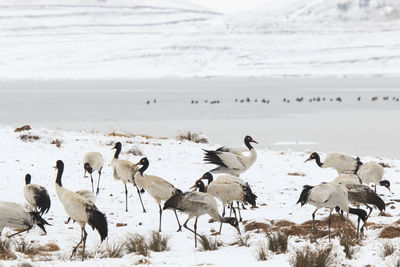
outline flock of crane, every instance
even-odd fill
[[[175,213],[179,231],[183,230],[176,211],[187,213],[188,217],[183,226],[194,234],[194,243],[197,248],[197,237],[203,237],[197,233],[197,223],[198,217],[207,214],[216,221],[220,222],[219,234],[224,223],[231,225],[240,233],[239,224],[242,220],[240,212],[240,205],[250,204],[255,208],[257,196],[253,192],[249,184],[238,176],[251,167],[257,158],[257,153],[250,143],[257,143],[252,137],[246,136],[243,141],[246,147],[240,148],[221,147],[215,150],[204,150],[205,154],[204,159],[205,163],[217,165],[216,167],[203,175],[192,187],[192,191],[183,192],[161,177],[145,174],[149,166],[149,161],[145,156],[136,164],[119,158],[123,144],[119,142],[114,144],[115,153],[111,163],[114,178],[121,181],[124,185],[125,191],[125,210],[128,211],[128,193],[127,184],[131,183],[136,189],[144,212],[147,212],[140,197],[145,191],[156,201],[159,207],[159,231],[161,232],[163,210],[170,209]],[[365,223],[372,211],[371,205],[376,207],[382,212],[385,208],[385,203],[376,193],[376,185],[383,185],[390,190],[390,181],[382,180],[383,174],[383,167],[376,162],[362,163],[359,158],[337,153],[329,153],[322,164],[318,154],[314,152],[305,162],[315,160],[320,168],[335,168],[340,175],[330,183],[324,183],[314,186],[305,185],[297,203],[314,205],[316,209],[312,214],[314,239],[316,238],[315,217],[316,211],[321,208],[330,208],[328,223],[330,241],[330,228],[331,214],[334,208],[343,217],[343,212],[358,215],[357,233],[358,237],[360,226],[360,220],[364,223],[361,227],[362,234]],[[81,238],[78,244],[72,250],[71,259],[83,242],[82,259],[84,261],[87,233],[85,229],[86,224],[97,230],[102,242],[108,235],[107,217],[95,205],[96,197],[99,192],[99,184],[104,162],[103,156],[98,152],[89,152],[83,157],[84,175],[90,174],[92,190],[81,190],[74,192],[62,186],[64,163],[60,159],[56,163],[57,174],[55,184],[56,192],[69,218],[78,223],[81,228]],[[6,227],[22,230],[8,237],[30,230],[36,224],[46,233],[44,225],[49,225],[41,216],[50,209],[51,203],[49,195],[44,187],[31,183],[31,177],[28,173],[25,178],[24,196],[30,208],[29,209],[17,203],[0,201],[0,232]],[[97,189],[94,191],[93,172],[98,171]],[[369,210],[369,214],[363,209],[349,207],[349,203],[356,206],[365,205]],[[221,216],[215,198],[221,201],[223,208]],[[193,230],[187,226],[188,220],[195,218]],[[225,208],[228,204],[230,208],[230,216],[225,218]],[[371,183],[375,183],[375,191],[366,185]],[[214,179],[213,174],[220,174]],[[232,206],[236,200],[237,207]],[[163,201],[165,206],[160,206]],[[245,152],[251,152],[248,156]],[[207,180],[207,186],[203,181]],[[233,211],[235,217],[231,217]]]

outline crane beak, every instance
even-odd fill
[[[259,143],[253,139],[250,141],[257,144]]]
[[[57,166],[53,166],[54,169],[57,169]]]
[[[241,234],[241,232],[239,226],[236,226],[235,228],[238,232],[240,236]]]
[[[304,163],[308,162],[309,161],[313,159],[309,158],[305,160]]]
[[[196,189],[196,185],[193,185],[193,186],[188,189],[190,190],[195,190]]]

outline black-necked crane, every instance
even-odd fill
[[[107,237],[108,233],[107,220],[105,214],[99,211],[95,204],[76,193],[67,189],[62,186],[62,176],[64,169],[64,163],[60,160],[56,161],[57,176],[55,186],[56,191],[61,203],[63,204],[64,209],[70,218],[75,221],[80,225],[81,229],[81,239],[72,252],[71,257],[72,258],[80,244],[83,242],[82,261],[84,260],[85,254],[85,250],[87,234],[85,227],[87,222],[92,228],[97,230],[101,238],[101,242]]]
[[[122,144],[118,141],[113,148],[113,149],[117,149],[112,160],[111,165],[113,169],[113,177],[117,180],[121,180],[124,185],[125,189],[126,211],[127,213],[128,209],[128,197],[127,182],[131,183],[136,187],[137,191],[143,210],[144,214],[146,212],[141,198],[141,194],[134,180],[134,176],[138,169],[136,165],[131,162],[126,160],[122,160],[118,158],[122,148]]]
[[[201,235],[197,234],[197,225],[198,217],[207,214],[212,218],[217,221],[224,223],[228,223],[234,227],[240,233],[239,224],[237,219],[233,217],[222,217],[218,212],[218,206],[216,201],[214,197],[206,193],[189,191],[184,193],[179,193],[173,196],[165,202],[163,209],[169,209],[178,210],[184,213],[188,214],[188,218],[183,225],[187,229],[192,232],[195,236],[195,247],[197,247],[197,236],[202,237]],[[187,225],[188,221],[195,216],[194,230],[190,229]]]
[[[375,193],[377,185],[380,185],[386,187],[391,193],[390,186],[390,182],[387,180],[381,180],[383,179],[384,169],[382,165],[376,162],[372,161],[371,161],[360,166],[358,171],[357,174],[360,178],[364,184],[368,184],[373,183],[375,186]]]
[[[372,211],[372,207],[367,204],[373,205],[378,208],[381,212],[385,209],[385,203],[372,189],[367,186],[360,183],[360,178],[355,174],[341,174],[332,181],[331,184],[341,184],[347,189],[349,202],[354,205],[359,206],[364,203],[369,210],[368,218]]]
[[[316,211],[321,208],[326,208],[330,209],[328,221],[328,235],[330,241],[330,234],[331,214],[333,209],[337,207],[348,213],[358,215],[357,234],[358,238],[360,221],[361,219],[364,223],[361,229],[361,233],[367,218],[367,214],[365,210],[361,209],[356,209],[349,207],[348,202],[349,202],[347,190],[342,185],[338,184],[338,185],[327,183],[323,183],[318,185],[314,186],[305,185],[297,202],[297,203],[301,203],[301,207],[307,203],[315,206],[316,208],[312,214],[314,239],[316,240],[315,215]]]
[[[247,148],[237,148],[221,147],[216,150],[204,150],[205,152],[204,161],[209,164],[214,164],[219,166],[209,171],[215,173],[226,173],[238,176],[239,175],[249,169],[257,159],[257,153],[255,149],[251,146],[250,142],[257,143],[251,136],[247,136],[244,138],[244,142]],[[250,150],[250,155],[247,156],[242,153]]]
[[[25,182],[26,184],[23,189],[24,197],[27,202],[34,210],[39,212],[41,216],[45,213],[47,213],[50,208],[51,204],[51,201],[48,193],[45,187],[35,184],[31,184],[31,176],[30,174],[26,174],[25,178]]]
[[[328,153],[323,164],[321,161],[319,154],[315,152],[313,152],[308,159],[304,161],[307,162],[311,160],[315,160],[317,165],[322,168],[334,168],[339,174],[346,173],[357,173],[358,169],[362,164],[359,158],[354,158],[350,156],[344,154],[338,153]]]
[[[15,229],[23,229],[7,237],[11,237],[18,234],[23,232],[28,231],[35,225],[39,227],[46,233],[44,225],[50,225],[40,216],[39,212],[27,210],[24,206],[14,202],[0,201],[0,236],[3,228],[7,227]]]
[[[250,185],[241,178],[240,177],[228,174],[223,174],[218,176],[215,180],[222,181],[227,181],[235,183],[241,185],[249,199],[244,202],[245,204],[249,203],[252,204],[252,208],[256,207],[256,202],[257,196],[253,193],[251,188]],[[208,185],[212,182],[213,182],[214,178],[212,174],[209,172],[205,172],[201,178],[201,179],[205,179],[208,181]],[[241,206],[245,209],[243,205],[243,201]],[[240,208],[239,210],[239,216],[240,214]]]
[[[212,182],[208,185],[206,190],[204,183],[199,179],[192,188],[198,188],[200,192],[207,193],[215,197],[220,200],[223,206],[222,217],[226,216],[225,215],[225,206],[230,204],[231,210],[233,210],[236,218],[236,213],[233,206],[233,201],[248,202],[252,202],[255,206],[255,198],[247,192],[244,187],[237,183],[231,181],[225,180],[216,180]],[[222,223],[221,221],[219,232],[221,234],[222,227]],[[239,215],[240,222],[242,220],[241,215]],[[239,205],[238,208],[240,210]]]
[[[146,191],[155,199],[159,206],[159,232],[161,232],[161,226],[162,214],[161,201],[165,201],[169,199],[174,195],[183,192],[176,188],[170,183],[164,179],[157,176],[144,174],[144,171],[149,167],[149,163],[148,158],[144,157],[135,165],[140,165],[142,166],[136,173],[134,177],[135,178],[135,182],[139,189],[143,189]],[[177,231],[181,231],[181,226],[175,209],[174,211],[179,227]]]
[[[91,191],[83,189],[84,190],[79,190],[74,192],[80,195],[89,201],[93,203],[95,203],[96,199],[96,194],[95,194]],[[68,224],[71,219],[72,218],[68,218],[66,222],[64,223]]]
[[[99,176],[97,185],[96,194],[100,193],[99,192],[99,186],[101,174],[101,172],[103,168],[104,163],[104,159],[101,153],[97,152],[89,152],[84,156],[83,160],[84,168],[84,177],[86,177],[86,173],[87,171],[90,175],[92,188],[92,192],[94,192],[93,178],[92,175],[93,171],[98,171]]]

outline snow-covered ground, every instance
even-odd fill
[[[397,76],[400,68],[400,3],[395,0],[353,0],[349,1],[337,0],[328,1],[318,0],[307,1],[297,0],[276,1],[271,0],[251,10],[225,15],[181,1],[166,1],[152,0],[148,1],[44,0],[31,1],[19,0],[2,0],[0,6],[0,79],[94,79],[180,77],[254,77],[343,76],[349,75],[372,76]]]
[[[80,239],[80,230],[77,224],[64,225],[67,216],[55,193],[54,185],[56,173],[52,167],[59,158],[66,164],[62,182],[65,187],[73,190],[90,189],[90,179],[83,177],[83,168],[81,160],[87,151],[100,151],[104,156],[107,163],[103,171],[100,187],[100,193],[96,202],[97,207],[108,216],[109,237],[100,245],[98,234],[87,227],[88,234],[87,251],[94,253],[98,247],[122,243],[131,232],[147,235],[158,228],[158,208],[156,202],[146,193],[142,195],[148,213],[142,213],[136,192],[133,187],[129,185],[129,212],[125,212],[124,191],[122,183],[113,179],[110,164],[113,154],[111,142],[121,141],[123,145],[121,157],[136,163],[141,157],[126,153],[133,148],[139,149],[150,161],[148,173],[164,177],[177,187],[185,191],[206,171],[211,167],[202,163],[203,149],[215,148],[219,145],[196,144],[192,142],[169,139],[156,139],[137,136],[128,138],[108,136],[99,132],[53,130],[42,128],[16,134],[11,127],[0,127],[1,148],[0,163],[1,182],[0,189],[1,200],[24,203],[23,195],[24,177],[26,173],[32,174],[32,183],[43,185],[48,189],[52,202],[51,210],[44,217],[53,225],[47,227],[48,234],[43,236],[37,226],[29,232],[12,238],[17,242],[22,238],[35,244],[57,243],[61,250],[46,256],[37,255],[35,259],[40,266],[79,266],[83,263],[76,258],[72,261],[67,260],[73,247]],[[269,223],[273,220],[287,220],[297,223],[302,223],[311,219],[312,206],[301,207],[295,204],[304,184],[313,185],[336,178],[335,170],[321,169],[313,162],[303,163],[309,155],[307,151],[303,152],[277,151],[257,148],[258,158],[254,165],[241,176],[252,185],[253,190],[258,196],[258,209],[241,211],[245,220]],[[163,216],[163,234],[170,236],[170,250],[166,252],[152,252],[148,260],[151,266],[200,266],[204,265],[229,266],[287,266],[295,250],[309,243],[309,239],[295,236],[290,236],[288,252],[283,254],[268,253],[268,262],[257,262],[256,251],[260,244],[267,244],[263,233],[244,232],[244,226],[240,225],[243,236],[249,236],[249,248],[231,244],[237,240],[237,232],[231,226],[224,226],[222,235],[216,236],[224,245],[216,251],[204,252],[194,248],[193,234],[186,230],[177,234],[174,214],[170,211],[166,211]],[[384,258],[382,247],[384,240],[377,237],[382,229],[370,227],[365,231],[365,237],[356,248],[353,260],[347,259],[337,239],[332,239],[334,264],[348,266],[391,266],[397,259],[396,253]],[[397,177],[400,170],[400,160],[390,158],[376,158],[372,156],[362,157],[362,161],[376,160],[391,165],[385,169],[385,178],[391,181],[393,196],[385,188],[379,187],[378,191],[386,202],[399,198],[400,186]],[[86,260],[84,266],[131,266],[144,257],[130,253],[118,259],[100,259],[98,253],[95,258]],[[400,203],[396,202],[387,206],[386,212],[393,217],[379,216],[375,209],[368,221],[378,224],[391,224],[399,219]],[[199,218],[198,231],[210,237],[211,229],[218,230],[218,223],[209,223],[207,215]],[[18,259],[13,261],[2,261],[3,266],[11,266],[23,262],[30,262],[29,257],[17,252]],[[24,142],[18,137],[22,134],[38,135],[41,139],[31,142]],[[317,213],[317,219],[325,218],[328,212],[321,210]],[[316,246],[322,247],[329,243],[327,239],[321,239]],[[60,148],[50,142],[56,139],[63,141]],[[304,173],[305,176],[293,176],[288,173]],[[116,223],[127,223],[126,227],[116,227]],[[186,215],[180,215],[181,222],[185,221]],[[263,137],[253,136],[257,140],[262,142]],[[9,233],[13,231],[5,229],[2,234]],[[394,246],[398,250],[398,237]],[[243,142],[238,139],[237,146]]]

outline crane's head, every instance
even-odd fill
[[[114,147],[111,148],[113,149],[121,149],[122,148],[122,144],[120,142],[116,142],[118,143],[115,143]]]
[[[199,192],[205,192],[205,186],[203,182],[200,180],[202,179],[198,179],[193,186],[188,189],[195,189],[193,190],[199,189]]]
[[[84,165],[84,167],[85,171],[86,171],[91,174],[93,171],[93,169],[87,161]]]
[[[58,169],[63,169],[64,165],[64,164],[62,160],[57,160],[56,162],[56,166],[53,168]]]
[[[229,217],[225,219],[225,222],[230,224],[232,226],[237,230],[240,235],[241,231],[240,233],[239,223],[238,220],[234,217]]]
[[[141,159],[136,165],[144,165],[149,164],[149,162],[147,158],[148,157],[145,157]]]
[[[247,135],[244,140],[245,144],[246,142],[250,143],[249,142],[257,143],[258,145],[258,142],[254,140],[251,136]]]
[[[313,152],[308,159],[306,159],[304,163],[310,161],[310,160],[314,160],[319,159],[319,157],[318,153],[314,152]]]
[[[202,177],[199,179],[207,179],[209,184],[210,183],[213,181],[213,175],[209,172],[205,172],[207,173],[204,173]]]
[[[380,185],[386,187],[391,193],[390,185],[390,181],[386,180],[382,180],[381,182],[380,180]]]

